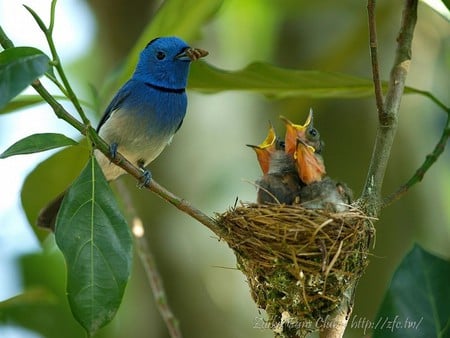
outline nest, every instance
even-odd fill
[[[296,334],[306,333],[315,330],[314,323],[325,318],[339,306],[349,285],[354,285],[363,273],[368,263],[369,246],[374,233],[371,219],[355,208],[350,208],[347,212],[331,213],[324,210],[306,209],[298,205],[262,204],[245,204],[234,208],[218,216],[218,222],[227,230],[222,237],[234,251],[236,255],[238,268],[246,275],[252,296],[258,307],[265,310],[268,316],[268,324],[279,335],[287,337],[286,330],[295,330]]]

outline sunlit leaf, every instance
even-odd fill
[[[18,309],[28,307],[34,304],[41,304],[45,303],[52,304],[56,303],[56,299],[55,295],[45,288],[35,287],[27,290],[20,294],[7,299],[0,302],[0,312],[4,314],[6,312],[11,312]]]
[[[0,54],[0,109],[2,109],[7,103],[21,92],[35,80],[44,74],[49,68],[49,58],[41,51],[35,48],[29,47],[15,47],[2,51]]]
[[[62,134],[54,133],[43,133],[41,134],[34,134],[20,140],[15,143],[2,153],[0,155],[0,159],[15,155],[26,154],[34,153],[66,146],[73,145],[77,144],[77,142],[70,138]]]
[[[317,98],[351,98],[368,97],[374,95],[373,82],[367,78],[362,78],[342,73],[313,70],[300,70],[283,68],[260,62],[253,63],[243,69],[235,71],[229,71],[216,68],[202,61],[192,63],[191,72],[188,85],[190,89],[211,93],[236,90],[247,91],[257,93],[274,98],[300,97]],[[405,94],[419,94],[427,97],[445,110],[447,107],[429,92],[406,86],[404,90]],[[387,82],[382,82],[383,88],[387,89]]]
[[[74,182],[66,194],[57,218],[55,235],[57,244],[64,255],[67,267],[67,292],[70,305],[75,318],[87,331],[91,335],[112,320],[121,302],[123,294],[131,272],[132,252],[132,242],[128,224],[122,215],[107,181],[95,158],[91,157],[87,165],[80,175]]]
[[[19,96],[15,99],[9,102],[0,110],[0,114],[4,114],[16,111],[21,109],[24,108],[30,107],[40,103],[44,103],[44,100],[38,95],[22,95],[20,96]]]
[[[241,70],[235,71],[227,71],[216,68],[204,62],[198,62],[193,64],[189,84],[191,89],[207,92],[216,92],[230,90],[242,90],[254,92],[273,97],[281,98],[286,97],[301,96],[317,98],[330,98],[334,97],[349,98],[369,96],[373,94],[373,85],[371,80],[340,73],[310,70],[297,70],[281,68],[265,63],[253,63]]]
[[[416,245],[413,249],[403,260],[395,272],[380,309],[374,323],[380,323],[375,327],[373,337],[393,338],[402,337],[450,337],[450,290],[449,286],[450,276],[450,262],[437,257],[423,250],[420,246]]]

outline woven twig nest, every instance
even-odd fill
[[[260,204],[243,204],[218,216],[218,221],[227,231],[222,237],[234,251],[236,255],[238,268],[246,275],[252,296],[258,307],[265,310],[268,316],[268,325],[282,337],[288,329],[285,324],[288,317],[291,329],[304,334],[314,330],[314,323],[324,318],[338,307],[346,289],[360,278],[368,262],[368,252],[373,232],[371,220],[356,208],[350,208],[348,212],[332,213],[322,210],[306,209],[298,205]]]

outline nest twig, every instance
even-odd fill
[[[356,208],[350,208],[348,212],[332,213],[322,210],[306,209],[298,205],[262,204],[243,204],[218,216],[218,222],[228,230],[222,237],[235,252],[239,269],[246,275],[251,291],[252,296],[258,306],[267,312],[269,323],[275,332],[283,336],[288,329],[305,334],[314,330],[314,323],[319,319],[324,318],[338,306],[348,285],[359,279],[368,263],[368,249],[374,233],[371,219]]]

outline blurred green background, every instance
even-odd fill
[[[254,202],[257,190],[250,182],[261,175],[254,154],[245,144],[258,144],[265,138],[269,119],[281,135],[284,128],[278,116],[282,114],[299,123],[304,121],[311,106],[315,112],[315,123],[325,142],[324,156],[328,175],[348,183],[358,197],[361,192],[370,159],[377,124],[374,98],[313,100],[306,98],[271,100],[255,93],[231,92],[210,95],[189,91],[188,115],[173,142],[150,167],[154,178],[161,184],[210,215],[224,211],[235,203],[235,199]],[[204,26],[197,38],[188,42],[211,52],[206,61],[216,67],[233,70],[241,68],[254,61],[264,61],[287,68],[343,72],[366,78],[371,78],[366,9],[364,1],[224,0],[222,5]],[[235,259],[230,249],[203,226],[147,191],[135,189],[136,182],[129,177],[122,177],[133,193],[136,208],[141,216],[166,287],[170,304],[179,321],[185,337],[273,337],[270,331],[253,327],[263,315],[253,303],[243,275],[235,267]],[[393,271],[414,241],[418,242],[428,250],[443,257],[450,257],[450,156],[447,150],[426,175],[422,183],[416,186],[403,198],[382,212],[377,227],[376,245],[370,264],[358,287],[353,315],[373,320]],[[86,0],[95,22],[90,46],[82,57],[67,66],[70,78],[75,82],[82,97],[90,97],[89,84],[101,90],[111,74],[117,71],[160,5],[159,1],[137,0]],[[44,337],[83,337],[83,332],[71,317],[64,296],[64,264],[54,248],[45,252],[25,255],[16,260],[23,288],[34,287],[28,308],[18,307],[15,316],[19,323],[31,328],[49,327]],[[387,195],[410,177],[439,139],[445,120],[445,113],[428,99],[417,95],[405,95],[402,101],[399,127],[383,189]],[[449,105],[450,36],[448,23],[425,5],[419,3],[419,16],[413,43],[413,59],[406,85],[429,91]],[[117,316],[113,322],[99,332],[99,337],[169,337],[157,309],[139,260],[136,255],[133,274]],[[379,51],[382,78],[387,79],[393,61],[396,35],[400,24],[402,1],[379,1],[377,7]],[[349,328],[345,337],[362,337],[362,328]],[[106,95],[100,99],[102,108],[110,97]],[[189,8],[183,8],[184,14],[189,17]],[[49,300],[48,289],[54,297]]]

